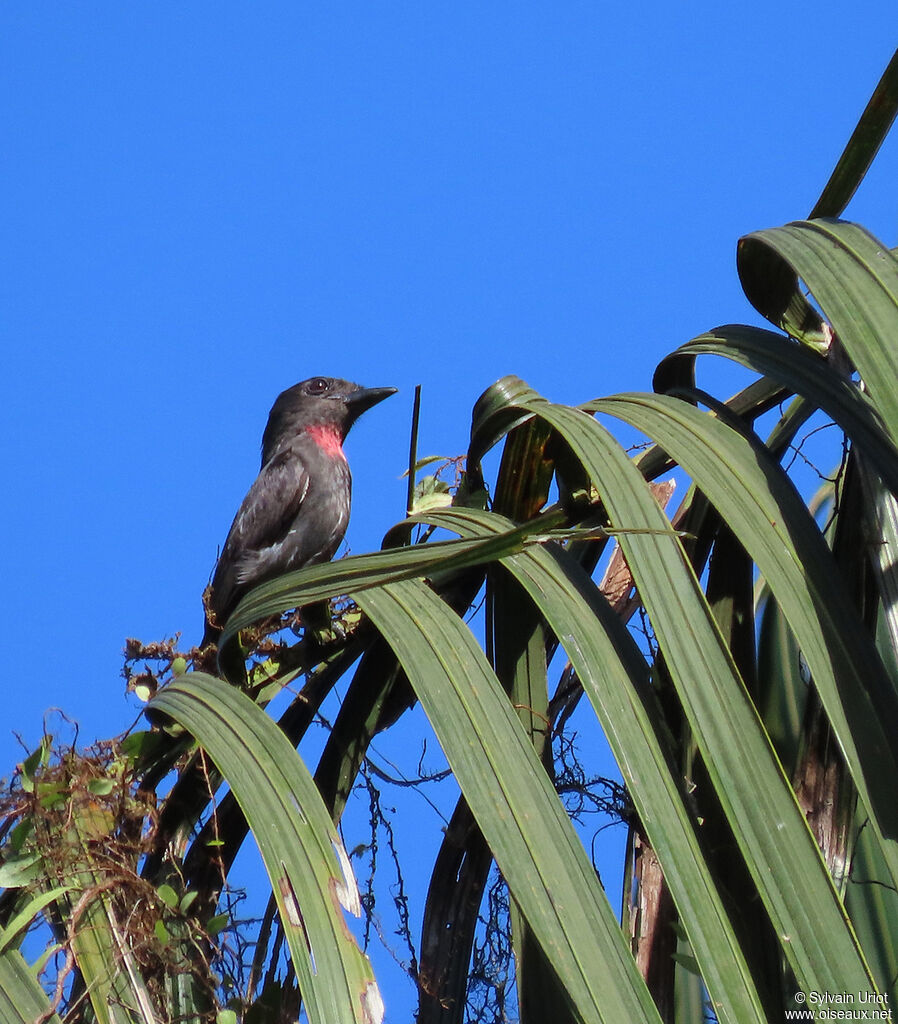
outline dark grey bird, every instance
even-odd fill
[[[244,594],[254,586],[292,570],[331,559],[343,539],[349,519],[351,498],[351,474],[342,446],[351,427],[361,414],[392,394],[396,388],[367,388],[342,379],[314,376],[280,393],[271,410],[262,440],[261,469],[235,516],[206,596],[207,619],[203,646],[217,641],[224,624]]]

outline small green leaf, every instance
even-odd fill
[[[229,1009],[225,1009],[218,1012],[217,1017],[217,1024],[237,1024],[238,1019],[235,1011]]]
[[[356,628],[362,619],[362,615],[359,610],[353,609],[342,614],[340,618],[340,623],[345,630],[350,631]]]
[[[52,735],[46,735],[42,737],[39,747],[28,756],[21,764],[22,776],[33,779],[36,768],[46,766],[49,762],[52,740]]]
[[[169,884],[161,884],[156,892],[158,896],[166,906],[172,909],[177,908],[179,901],[178,897],[174,889]]]
[[[14,888],[21,887],[40,875],[41,871],[41,859],[38,854],[33,853],[10,858],[0,866],[0,887],[7,888]]]
[[[229,913],[222,913],[210,919],[206,925],[206,930],[209,935],[214,937],[222,931],[227,925],[229,921]]]
[[[173,659],[171,666],[172,672],[176,676],[182,675],[187,669],[187,663],[184,657],[179,656]]]
[[[444,481],[435,476],[426,476],[417,482],[414,488],[416,497],[419,498],[436,492],[449,493],[449,485]]]
[[[51,782],[40,782],[36,783],[36,792],[42,806],[47,807],[55,803],[61,796],[67,792],[65,784],[57,781]]]
[[[33,779],[35,770],[38,766],[40,759],[41,750],[39,748],[21,762],[21,768],[23,779]]]
[[[447,492],[433,491],[416,500],[412,510],[413,514],[420,513],[435,509],[449,507],[452,503],[452,496]]]
[[[24,842],[33,829],[34,821],[32,817],[26,817],[11,831],[8,842],[8,848],[12,853],[17,854],[21,851]]]
[[[162,748],[167,747],[167,741],[159,732],[148,730],[142,730],[131,734],[124,739],[120,746],[120,753],[127,761],[132,763],[144,758],[153,757]]]
[[[114,783],[111,779],[97,778],[89,781],[87,785],[88,791],[97,796],[108,795],[114,788]]]
[[[165,924],[161,919],[157,919],[154,926],[154,932],[159,942],[164,946],[169,944],[170,940],[170,936]]]
[[[440,462],[449,463],[453,461],[452,457],[435,455],[423,457],[416,462],[413,468],[416,472],[421,469],[429,465]],[[408,470],[405,470],[401,475],[400,479],[408,476]]]
[[[197,891],[187,892],[181,900],[178,906],[179,911],[183,914],[187,913],[190,907],[195,901],[198,895]]]
[[[140,683],[134,686],[133,691],[134,693],[141,702],[146,703],[151,699],[154,694],[152,688],[146,684]]]

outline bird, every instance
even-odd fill
[[[204,598],[206,619],[202,649],[218,641],[226,621],[247,590],[294,569],[330,560],[342,541],[348,525],[351,499],[351,475],[342,445],[352,425],[363,413],[396,392],[394,387],[367,388],[340,378],[314,376],[283,391],[272,406],[262,438],[260,471],[237,511]]]

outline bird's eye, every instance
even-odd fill
[[[323,378],[314,378],[309,381],[308,387],[308,391],[313,394],[321,394],[327,391],[329,385],[327,380]]]

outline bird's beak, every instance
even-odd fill
[[[384,388],[360,388],[346,397],[345,401],[350,410],[353,420],[359,417],[366,411],[396,392],[397,388],[388,387]]]

